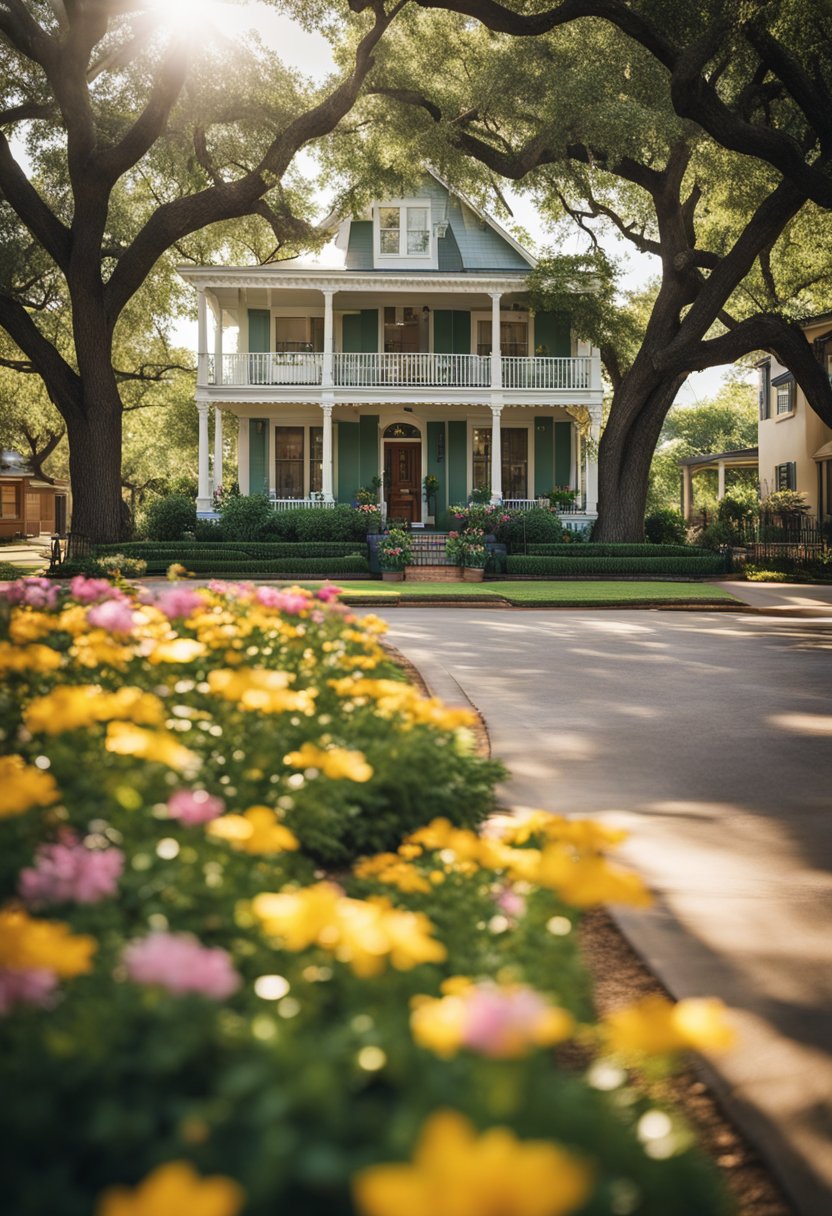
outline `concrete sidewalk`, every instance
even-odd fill
[[[710,1081],[729,1112],[760,1151],[801,1216],[832,1214],[832,912],[832,815],[829,789],[832,760],[832,611],[819,605],[829,620],[778,618],[771,600],[772,615],[614,611],[411,610],[400,607],[391,617],[390,640],[421,670],[431,688],[450,702],[475,704],[487,722],[494,752],[511,770],[500,796],[506,804],[602,816],[631,830],[624,858],[642,873],[656,894],[655,906],[646,912],[618,914],[623,930],[656,975],[676,997],[718,994],[732,1007],[741,1038],[737,1050],[705,1062]],[[771,588],[784,604],[794,589]]]
[[[724,580],[714,584],[725,589],[743,603],[760,611],[780,616],[832,617],[832,585],[748,582],[737,580]]]

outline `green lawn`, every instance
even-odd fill
[[[468,600],[499,600],[514,604],[556,604],[573,605],[596,604],[638,604],[708,602],[736,603],[735,597],[715,584],[697,582],[556,580],[552,581],[496,581],[482,584],[442,583],[404,583],[393,588],[380,582],[366,581],[344,581],[345,602],[358,602],[369,597],[383,599],[392,603],[423,599]],[[303,583],[309,587],[319,587],[321,583]]]

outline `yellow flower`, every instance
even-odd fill
[[[267,713],[298,712],[309,714],[314,712],[315,690],[289,691],[287,685],[295,679],[294,674],[281,671],[243,667],[236,669],[220,669],[209,673],[208,680],[211,691],[236,704],[241,709]]]
[[[635,874],[609,862],[599,855],[580,856],[560,844],[549,844],[544,849],[532,880],[544,887],[555,890],[568,903],[577,908],[586,908],[606,903],[618,903],[649,907],[651,897],[642,880]],[[520,855],[524,850],[516,850]]]
[[[23,672],[27,671],[44,672],[54,670],[61,666],[63,661],[62,655],[48,646],[37,644],[33,644],[26,646],[13,646],[5,642],[0,642],[0,672]]]
[[[9,636],[12,642],[19,645],[36,642],[53,631],[57,628],[57,621],[55,616],[34,610],[28,610],[16,609],[12,614],[9,626]]]
[[[105,692],[99,685],[60,685],[48,694],[30,701],[24,713],[24,721],[29,731],[55,734],[87,727],[96,723],[122,719],[135,723],[156,725],[164,721],[164,707],[159,698],[136,687],[125,686],[114,692]]]
[[[22,908],[8,907],[0,910],[0,967],[15,970],[48,969],[64,979],[89,972],[92,968],[92,955],[97,949],[97,942],[90,936],[72,934],[68,925],[64,922],[33,919]]]
[[[470,861],[479,862],[483,849],[484,842],[475,831],[458,828],[445,818],[436,818],[424,827],[409,835],[405,841],[405,845],[417,845],[431,851],[452,852],[458,861]]]
[[[343,897],[333,885],[320,883],[301,890],[255,896],[252,905],[254,914],[260,919],[267,934],[281,938],[288,950],[301,950],[315,944],[331,952],[339,961],[349,964],[358,976],[371,977],[383,971],[388,961],[396,970],[409,970],[420,963],[443,961],[447,954],[444,946],[432,937],[433,926],[423,914],[394,909],[384,900],[364,901]]]
[[[299,841],[290,830],[280,823],[274,810],[265,806],[253,806],[241,814],[227,814],[209,822],[206,826],[208,836],[226,841],[237,849],[254,854],[263,854],[298,850]]]
[[[412,1035],[415,1042],[444,1059],[449,1059],[463,1047],[468,1019],[467,1003],[460,995],[448,995],[438,999],[423,997],[414,998],[410,1021]]]
[[[230,1178],[220,1175],[200,1177],[187,1161],[173,1161],[158,1167],[135,1188],[116,1187],[106,1190],[98,1201],[96,1216],[238,1216],[244,1204],[245,1193],[238,1183]]]
[[[108,725],[105,743],[106,750],[115,754],[135,757],[157,762],[179,771],[196,767],[201,762],[196,754],[183,746],[169,732],[146,730],[127,722],[112,722]]]
[[[608,1046],[612,1051],[623,1054],[667,1054],[687,1050],[710,1051],[726,1050],[733,1046],[736,1037],[732,1027],[726,1021],[724,1004],[716,998],[694,998],[682,1000],[675,1004],[660,995],[653,995],[633,1005],[607,1015],[603,1025],[603,1033]]]
[[[359,860],[354,867],[353,872],[358,878],[375,878],[382,882],[395,886],[404,893],[429,893],[432,885],[411,865],[396,854],[384,853]]]
[[[372,778],[374,770],[367,762],[362,752],[338,747],[322,749],[308,741],[298,750],[284,756],[284,763],[292,767],[301,769],[314,768],[319,770],[329,779],[346,779],[359,783],[367,782]]]
[[[166,663],[188,663],[204,655],[208,649],[205,644],[195,639],[184,637],[178,637],[174,639],[162,642],[153,649],[148,656],[149,662],[155,665]]]
[[[591,1189],[591,1173],[587,1165],[560,1146],[548,1141],[520,1141],[508,1128],[494,1127],[479,1135],[471,1123],[458,1112],[447,1110],[434,1113],[425,1124],[411,1164],[387,1164],[367,1168],[353,1178],[353,1192],[359,1216],[467,1216],[565,1216],[583,1205]]]
[[[48,807],[59,799],[59,790],[52,775],[26,764],[22,756],[16,755],[0,757],[0,819],[21,814],[35,806]]]
[[[92,669],[105,666],[121,670],[133,659],[135,653],[131,642],[120,642],[110,633],[103,629],[95,629],[77,636],[70,650],[70,656],[79,666]]]
[[[368,614],[363,617],[361,624],[363,629],[372,634],[382,635],[387,632],[389,627],[386,621],[373,614]]]
[[[534,811],[520,819],[509,822],[500,832],[500,838],[504,843],[512,845],[523,845],[533,837],[542,835],[551,840],[570,844],[583,851],[600,851],[617,845],[627,838],[628,833],[595,820],[579,818],[573,819],[543,811]]]

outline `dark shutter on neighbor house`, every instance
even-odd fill
[[[796,489],[796,462],[785,462],[775,467],[775,476],[777,491]]]
[[[770,363],[766,362],[760,368],[759,403],[759,416],[760,420],[767,420],[770,416],[770,402],[771,390]]]

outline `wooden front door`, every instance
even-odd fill
[[[412,442],[385,442],[385,485],[388,519],[398,519],[416,523],[421,521],[421,443]]]

